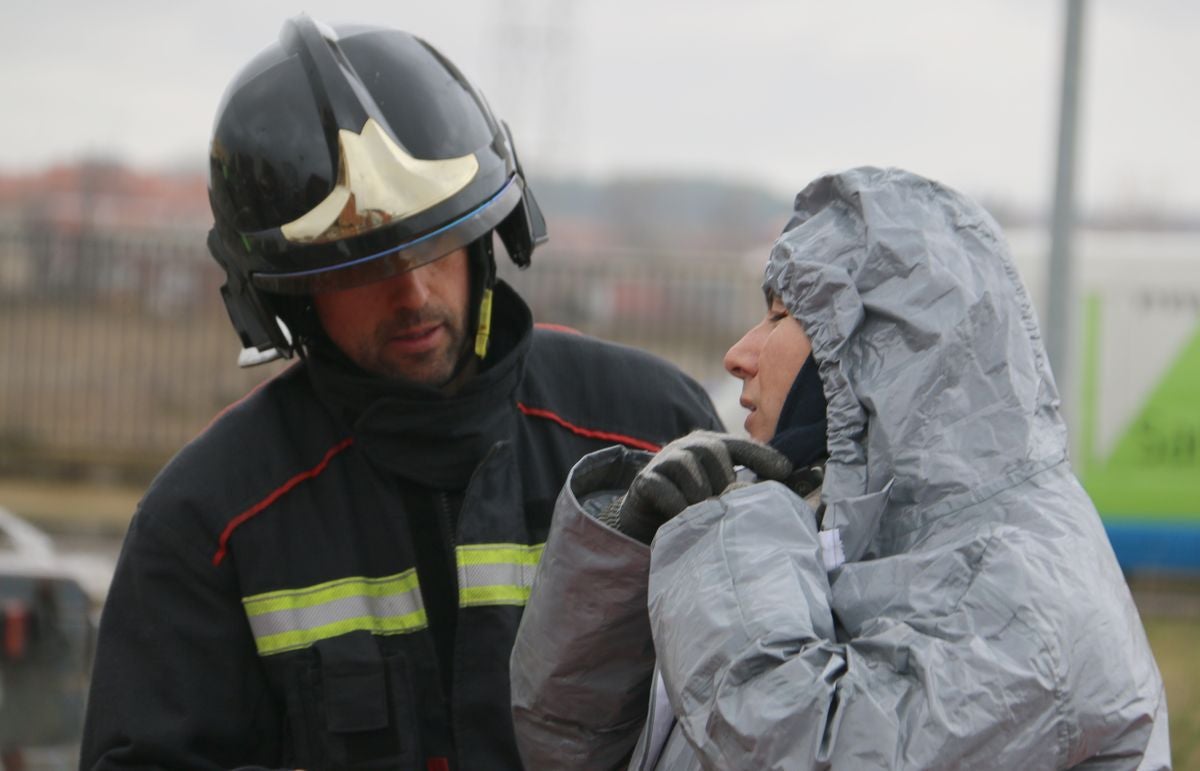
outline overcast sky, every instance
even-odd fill
[[[863,163],[905,166],[980,196],[1003,198],[1026,208],[1044,205],[1052,193],[1064,12],[1060,0],[721,0],[307,0],[212,0],[187,4],[144,0],[46,0],[35,3],[8,2],[0,15],[5,41],[0,48],[0,171],[27,170],[87,155],[111,156],[142,167],[203,167],[213,115],[225,85],[240,66],[277,36],[283,19],[303,10],[325,22],[362,21],[406,28],[424,37],[459,64],[513,128],[521,152],[533,168],[602,178],[645,173],[707,174],[764,183],[788,195],[822,172]],[[1078,188],[1084,207],[1150,206],[1200,213],[1200,101],[1194,79],[1200,71],[1200,3],[1195,0],[1087,0]]]

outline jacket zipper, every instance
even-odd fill
[[[443,529],[450,552],[451,559],[450,564],[455,567],[455,582],[457,586],[456,545],[456,529],[451,507],[449,494],[445,492],[437,492],[435,495],[438,505],[439,512],[442,518]]]
[[[452,509],[450,494],[440,491],[435,493],[437,508],[441,521],[441,529],[445,537],[447,562],[449,571],[452,590],[451,598],[457,608],[459,605],[459,597],[460,591],[457,558],[457,541],[456,524]],[[451,671],[451,685],[453,686],[454,672]],[[457,622],[456,624],[455,638],[457,639]],[[457,642],[452,647],[457,649]]]
[[[450,563],[452,567],[456,601],[461,590],[458,580],[457,545],[457,532],[451,509],[449,496],[443,492],[439,492],[435,495],[438,509],[446,526],[447,541],[450,552]],[[458,724],[458,715],[460,714],[458,688],[454,687],[454,675],[458,670],[460,654],[459,635],[461,623],[456,624],[452,658],[451,687],[448,696],[450,707],[450,720],[452,739],[457,752],[458,740],[465,735]],[[480,470],[491,463],[507,442],[500,442],[492,447],[474,470],[463,493],[459,508],[459,521],[467,514],[467,507],[472,498],[472,492],[476,486]],[[457,616],[458,622],[463,621],[461,603],[458,608]]]

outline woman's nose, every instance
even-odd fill
[[[754,343],[754,333],[757,327],[750,330],[727,351],[723,361],[725,369],[736,378],[744,380],[752,377],[756,371],[757,355],[757,349]]]

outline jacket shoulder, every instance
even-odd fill
[[[574,419],[605,430],[644,438],[653,443],[661,444],[697,428],[721,430],[721,424],[709,396],[697,381],[664,359],[644,351],[566,330],[535,328],[526,374],[520,396],[523,407],[550,411],[568,420]]]
[[[140,527],[163,527],[175,531],[185,530],[206,540],[217,535],[230,519],[320,460],[343,436],[313,393],[302,364],[297,364],[269,379],[220,412],[207,427],[181,449],[156,476],[140,502],[137,515]]]

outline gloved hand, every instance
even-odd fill
[[[689,506],[721,493],[735,481],[734,465],[743,465],[763,479],[783,480],[792,470],[792,463],[775,449],[752,440],[709,431],[696,431],[665,446],[634,479],[626,495],[614,502],[612,509],[614,516],[602,517],[623,532],[649,545],[659,526]]]

